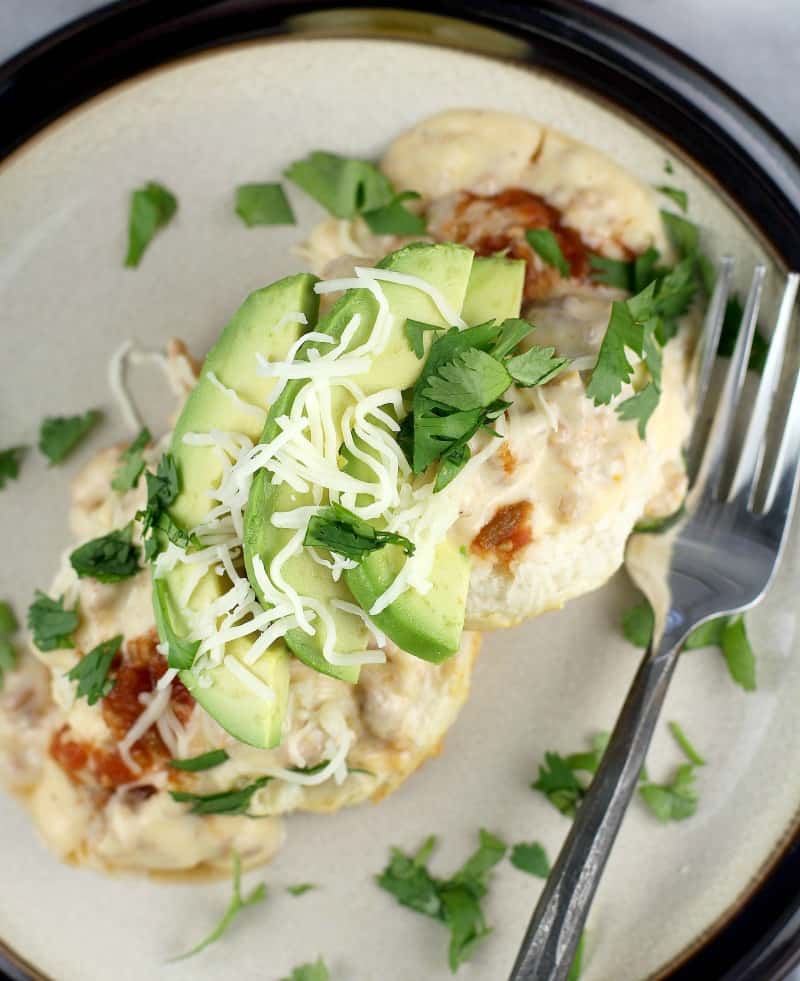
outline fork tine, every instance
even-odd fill
[[[701,355],[696,377],[695,407],[697,412],[701,412],[708,392],[712,370],[716,359],[730,287],[733,265],[733,258],[725,255],[721,261],[713,293],[710,300],[703,327],[701,338]]]
[[[771,408],[779,384],[794,306],[800,280],[800,276],[794,272],[788,276],[775,328],[771,337],[769,350],[745,438],[732,481],[729,498],[739,497],[747,507],[751,507],[763,459],[765,436]]]
[[[797,493],[797,477],[800,466],[800,373],[796,376],[794,388],[779,449],[767,492],[764,508],[776,530],[783,524],[782,533],[784,535],[794,506]],[[799,274],[794,274],[796,281]]]
[[[703,411],[706,401],[723,325],[733,268],[733,258],[725,255],[721,261],[714,288],[705,317],[694,368],[695,382],[695,421],[687,454],[687,468],[691,477],[696,474],[702,454],[702,439],[705,428],[703,424]]]
[[[757,321],[765,273],[765,265],[757,265],[754,271],[737,340],[730,361],[724,385],[703,456],[697,484],[716,496],[723,471],[726,455],[734,425],[742,387],[744,382]]]

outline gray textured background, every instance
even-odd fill
[[[800,143],[800,0],[634,0],[607,0],[598,4],[635,21],[671,42],[706,65],[736,87],[777,123],[796,143]],[[101,6],[96,0],[0,0],[0,62],[43,34],[71,19]]]
[[[710,68],[739,90],[783,129],[796,143],[800,143],[800,0],[673,0],[607,0],[599,5],[627,17],[666,39]],[[103,5],[94,0],[0,0],[0,62],[45,33],[78,16]],[[792,975],[791,981],[800,981],[799,971]]]

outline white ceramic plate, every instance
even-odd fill
[[[232,212],[233,190],[241,182],[276,179],[286,163],[318,147],[371,158],[405,127],[440,109],[463,106],[521,111],[594,144],[647,181],[662,183],[665,157],[676,167],[668,182],[686,189],[711,253],[733,252],[742,272],[759,257],[770,264],[767,322],[781,282],[750,228],[713,186],[650,134],[580,92],[532,71],[468,53],[385,40],[281,40],[236,46],[180,62],[113,89],[50,127],[0,165],[0,307],[2,319],[2,443],[33,442],[42,416],[102,407],[107,419],[74,461],[50,471],[30,452],[21,480],[3,490],[0,539],[4,544],[2,593],[24,611],[36,587],[45,587],[69,537],[66,522],[68,482],[89,452],[125,435],[106,383],[107,358],[126,337],[154,347],[177,334],[202,354],[247,291],[301,268],[289,249],[321,214],[312,201],[289,189],[300,227],[246,230]],[[619,636],[618,616],[634,594],[622,573],[604,589],[524,627],[488,637],[474,677],[473,694],[437,757],[390,799],[328,817],[290,817],[288,844],[273,864],[247,877],[272,886],[267,903],[245,914],[226,938],[197,959],[169,966],[164,961],[202,937],[227,904],[228,884],[167,884],[132,878],[111,878],[63,867],[39,844],[22,809],[9,798],[0,797],[0,937],[40,971],[60,981],[239,978],[278,979],[299,963],[323,954],[335,979],[447,979],[445,930],[401,907],[372,883],[393,844],[412,849],[430,832],[442,835],[432,868],[447,873],[471,851],[482,826],[512,842],[539,839],[554,857],[569,823],[529,786],[546,749],[575,752],[597,731],[610,728],[640,655]],[[710,762],[699,774],[700,807],[692,819],[663,827],[636,801],[624,826],[589,923],[585,981],[627,981],[656,973],[726,914],[765,868],[795,819],[800,790],[800,733],[795,720],[800,688],[796,608],[798,543],[795,535],[770,598],[748,619],[758,658],[758,692],[747,695],[731,682],[721,657],[713,651],[688,654],[680,665],[648,763],[654,778],[665,779],[681,758],[666,730],[666,720],[678,719]],[[467,979],[506,977],[541,884],[505,863],[496,870],[486,909],[494,931],[462,973]],[[154,242],[137,272],[123,268],[129,190],[154,178],[178,192],[177,219]],[[167,402],[152,389],[147,422],[161,432]],[[322,888],[297,899],[281,888],[298,881],[318,882]]]

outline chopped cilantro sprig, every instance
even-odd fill
[[[122,635],[118,635],[100,644],[84,655],[81,659],[67,674],[67,678],[78,683],[77,692],[77,698],[86,697],[88,704],[93,705],[99,700],[109,694],[114,687],[115,681],[107,678],[113,661],[121,646],[123,639]]]
[[[14,637],[18,630],[18,622],[15,614],[10,604],[5,601],[0,601],[0,692],[3,688],[5,673],[13,669],[17,662],[17,655],[14,643]]]
[[[89,541],[72,551],[70,555],[70,562],[77,575],[82,578],[92,578],[103,583],[115,583],[136,575],[140,570],[139,560],[140,550],[132,541],[133,525],[132,521],[122,529],[117,529],[107,534]]]
[[[83,414],[65,417],[46,417],[41,424],[38,444],[40,451],[54,464],[61,463],[85,437],[101,418],[100,412],[96,410],[90,410]]]
[[[152,438],[148,428],[143,428],[134,440],[120,456],[120,466],[114,473],[111,484],[112,488],[120,492],[130,491],[137,485],[145,466],[143,452]]]
[[[426,866],[437,840],[431,835],[416,853],[409,855],[396,848],[392,849],[390,862],[377,878],[378,885],[393,895],[400,904],[442,922],[451,933],[448,960],[451,969],[454,973],[462,963],[470,958],[477,944],[491,932],[486,922],[481,903],[487,892],[491,870],[503,859],[507,850],[505,843],[485,830],[480,830],[478,848],[455,875],[448,879],[435,878]]]
[[[145,556],[149,561],[153,560],[163,548],[159,536],[159,531],[171,542],[181,548],[186,548],[195,543],[191,535],[177,525],[168,513],[168,509],[177,497],[180,489],[178,470],[174,459],[171,454],[165,453],[160,460],[156,473],[146,470],[147,501],[145,509],[138,511],[135,518],[141,522]]]
[[[304,540],[304,546],[324,548],[359,563],[371,553],[389,544],[399,545],[408,556],[413,555],[415,550],[414,544],[402,535],[378,530],[372,525],[340,505],[335,503],[310,518]]]
[[[65,609],[63,596],[56,600],[37,590],[35,600],[28,609],[27,623],[32,635],[35,646],[42,652],[75,647],[72,636],[79,623],[77,608]]]
[[[128,234],[128,248],[124,263],[126,267],[137,267],[155,234],[169,223],[177,210],[178,205],[176,196],[160,183],[152,181],[131,193]]]
[[[0,490],[4,488],[7,480],[15,480],[18,478],[22,460],[28,448],[24,444],[0,450]]]
[[[206,937],[190,950],[170,960],[175,961],[184,960],[196,955],[221,938],[242,910],[262,902],[266,899],[266,885],[262,883],[255,887],[246,897],[241,894],[241,860],[238,852],[232,851],[233,877],[233,889],[231,898],[227,909],[217,925]]]
[[[420,197],[414,192],[406,191],[398,194],[386,176],[372,163],[322,151],[314,151],[307,158],[293,162],[283,174],[321,204],[330,214],[343,219],[353,219],[360,214],[374,234],[413,235],[424,234],[426,229],[425,219],[409,211],[403,205],[404,201]]]
[[[494,433],[492,424],[509,406],[502,398],[510,386],[531,387],[548,382],[569,364],[569,359],[556,357],[554,348],[533,346],[516,356],[512,353],[535,326],[523,320],[511,319],[499,324],[490,322],[462,330],[454,327],[435,336],[413,394],[412,411],[403,422],[399,439],[415,473],[421,473],[438,461],[439,467],[434,488],[438,492],[453,479],[470,458],[469,441],[481,428]],[[406,327],[406,334],[417,354],[421,349],[424,330],[438,331],[434,326],[410,322]]]

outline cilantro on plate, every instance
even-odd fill
[[[448,879],[435,878],[428,870],[427,864],[436,842],[435,836],[429,837],[415,854],[409,855],[396,848],[392,849],[390,862],[377,879],[378,885],[393,895],[400,904],[442,922],[451,933],[448,960],[452,972],[471,956],[477,944],[491,932],[485,920],[481,904],[487,892],[491,870],[504,858],[507,848],[503,842],[485,830],[480,830],[478,848],[455,875]]]
[[[438,492],[454,478],[470,458],[469,441],[481,428],[493,433],[493,421],[509,407],[502,397],[510,386],[532,387],[550,380],[569,364],[569,360],[556,357],[553,348],[532,347],[518,356],[512,356],[517,346],[535,327],[516,317],[499,325],[490,322],[462,330],[452,328],[435,336],[413,394],[412,411],[402,423],[399,441],[415,473],[422,473],[435,462],[440,462],[434,489]],[[412,342],[421,345],[422,325],[415,323],[406,332]]]
[[[177,210],[177,197],[161,184],[152,181],[131,193],[128,234],[128,248],[124,263],[125,267],[137,267],[156,232],[168,224]]]
[[[37,590],[35,600],[28,609],[27,624],[32,634],[35,646],[41,651],[46,652],[54,650],[74,647],[72,636],[79,623],[77,607],[67,610],[64,606],[63,596],[56,600]]]
[[[67,674],[67,678],[78,683],[77,698],[86,697],[88,704],[93,705],[99,700],[109,694],[115,683],[108,675],[114,658],[118,652],[123,640],[122,635],[118,635],[100,644],[84,655],[81,659]]]
[[[329,981],[329,972],[322,958],[320,956],[316,961],[303,964],[293,969],[292,974],[281,981]]]
[[[266,886],[262,883],[255,887],[248,896],[244,897],[241,891],[241,860],[238,852],[232,851],[233,872],[232,895],[227,909],[217,925],[207,936],[188,952],[171,959],[173,961],[183,960],[196,955],[221,938],[242,910],[262,902],[266,899]]]
[[[511,864],[518,869],[531,875],[544,879],[550,875],[550,864],[544,848],[540,843],[535,841],[530,843],[519,843],[513,847],[510,858]]]
[[[188,772],[198,772],[207,770],[215,767],[227,761],[230,757],[226,750],[222,749],[216,749],[193,757],[181,759],[172,759],[169,764],[170,768]]]
[[[373,163],[316,150],[306,158],[294,162],[284,171],[284,175],[316,200],[333,216],[344,219],[352,219],[361,215],[374,234],[416,235],[425,233],[425,220],[409,211],[403,206],[403,201],[419,196],[412,192],[396,193],[391,183]]]
[[[146,558],[151,561],[155,558],[162,548],[158,533],[163,533],[169,541],[181,548],[186,548],[194,543],[193,538],[173,521],[167,510],[177,497],[180,489],[179,477],[175,460],[171,454],[165,453],[160,460],[156,473],[146,470],[147,501],[145,509],[138,511],[135,518],[142,523],[142,536]]]
[[[117,529],[103,536],[90,540],[72,551],[70,555],[70,563],[80,578],[92,578],[103,583],[115,583],[136,575],[140,570],[139,560],[140,550],[132,541],[133,525],[132,521],[122,529]]]
[[[255,793],[262,788],[270,781],[271,777],[265,776],[241,788],[207,795],[201,795],[183,791],[170,791],[171,796],[176,802],[192,804],[187,813],[201,815],[236,815],[247,814],[248,808]]]
[[[4,488],[7,480],[14,480],[18,479],[22,459],[28,447],[24,445],[12,447],[0,451],[0,489]]]
[[[134,440],[120,456],[120,466],[114,473],[111,484],[112,488],[120,492],[130,491],[137,485],[145,466],[143,452],[152,438],[148,428],[143,428]]]
[[[0,601],[0,691],[2,691],[5,673],[13,669],[17,662],[17,655],[14,643],[14,637],[18,630],[18,622],[15,614],[9,603],[5,601]]]
[[[709,647],[717,647],[722,651],[731,678],[746,691],[756,691],[756,668],[755,655],[748,637],[743,616],[718,617],[708,621],[693,630],[684,641],[683,650],[692,650]],[[652,609],[646,600],[642,600],[624,612],[621,623],[623,634],[630,643],[637,647],[646,648],[650,642],[654,625]]]
[[[371,553],[389,544],[399,545],[408,556],[413,555],[415,548],[414,544],[402,535],[381,531],[340,505],[333,503],[309,519],[303,545],[324,548],[359,563]]]
[[[682,212],[686,213],[688,208],[688,196],[687,192],[669,185],[657,185],[656,190],[668,197],[676,203]]]
[[[66,417],[46,417],[41,424],[38,444],[40,451],[54,464],[59,463],[65,459],[99,421],[102,415],[96,410],[89,410],[85,414]]]
[[[294,897],[298,897],[319,887],[312,883],[299,883],[301,884],[292,885],[287,887],[287,892]]]
[[[278,183],[253,183],[239,186],[236,191],[235,210],[246,226],[251,227],[262,225],[295,225],[295,217],[282,186]]]
[[[562,278],[569,278],[571,274],[570,266],[563,253],[557,238],[550,229],[542,228],[535,228],[526,230],[525,235],[527,241],[540,258],[547,264],[557,269]]]

